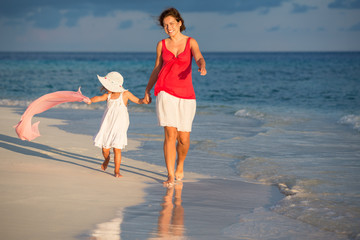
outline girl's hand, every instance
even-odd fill
[[[200,71],[200,75],[205,76],[207,73],[207,71],[205,67],[201,67],[203,68],[199,68],[198,71],[199,73]]]

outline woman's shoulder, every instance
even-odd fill
[[[157,49],[160,48],[162,48],[163,42],[165,39],[161,39],[163,40],[158,41],[157,45]]]
[[[190,44],[194,44],[193,43],[197,44],[197,42],[194,38],[190,37],[189,36],[190,42]]]
[[[190,41],[190,46],[191,48],[195,47],[198,48],[199,47],[197,41],[193,38],[191,36]]]

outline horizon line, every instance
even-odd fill
[[[201,51],[204,53],[351,53],[360,52],[360,50],[272,50],[274,51],[264,50],[254,51],[248,50],[250,51]],[[7,51],[0,50],[0,53],[157,53],[154,51],[91,51],[85,50],[87,51],[77,50],[64,51],[58,50],[5,50]]]

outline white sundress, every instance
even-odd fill
[[[107,101],[107,107],[104,113],[99,131],[95,137],[94,135],[94,145],[101,148],[114,148],[123,149],[127,144],[127,132],[129,125],[129,116],[127,107],[123,101],[123,91],[117,99],[111,99],[111,94],[109,94]]]

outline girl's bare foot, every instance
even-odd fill
[[[115,171],[114,176],[114,177],[118,178],[123,177],[120,173],[116,173]]]
[[[104,161],[101,166],[101,168],[104,172],[106,170],[110,160],[110,156],[108,156]]]

